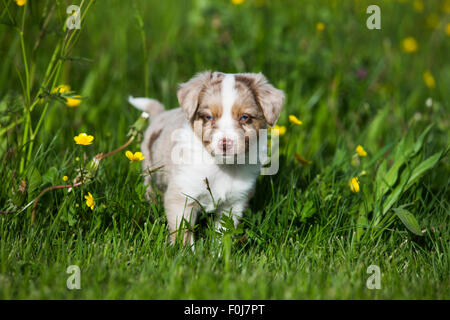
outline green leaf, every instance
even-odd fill
[[[55,167],[50,167],[47,172],[43,175],[42,180],[43,178],[43,183],[56,184],[58,179],[59,174],[57,168]]]
[[[401,175],[399,183],[397,185],[387,197],[385,203],[384,201],[383,206],[382,215],[386,214],[395,203],[403,192],[406,191],[405,187],[410,176],[410,169],[409,171],[407,166],[402,172]]]
[[[407,184],[405,188],[405,190],[407,189],[415,182],[427,171],[434,167],[435,165],[439,160],[442,154],[442,151],[433,155],[422,162],[417,166],[414,168],[409,179]]]
[[[407,158],[407,153],[405,150],[405,146],[407,140],[404,136],[395,148],[394,163],[385,175],[380,177],[384,188],[381,196],[386,193],[389,189],[391,187],[395,184],[398,178],[398,174],[399,170],[405,162]]]
[[[27,173],[28,185],[28,198],[29,200],[33,198],[36,192],[41,185],[42,181],[42,178],[40,173],[36,167],[32,166],[28,169]]]
[[[413,148],[413,154],[410,156],[413,156],[418,153],[420,149],[421,149],[425,138],[428,134],[430,130],[433,126],[433,124],[430,124],[422,133],[417,140]]]
[[[423,235],[421,231],[420,226],[417,220],[412,213],[411,213],[405,209],[401,208],[397,208],[393,210],[407,228],[409,230],[413,233],[417,235],[422,236]]]
[[[386,174],[384,174],[385,168],[380,168],[377,175],[377,182],[380,181],[378,184],[377,195],[377,199],[379,199],[392,187],[393,187],[398,180],[399,172],[405,163],[414,157],[422,148],[425,138],[429,132],[433,125],[429,125],[422,133],[414,144],[411,133],[402,138],[396,147],[394,156],[395,160],[392,166]],[[428,168],[428,165],[431,164],[433,159],[427,159],[426,161],[430,160],[431,163],[423,164],[423,168],[416,168],[411,175],[414,176],[414,181],[409,180],[405,189],[406,190],[415,180],[427,170],[432,167],[435,163]]]
[[[383,179],[384,175],[385,176],[387,169],[387,161],[383,160],[377,171],[376,181],[376,194],[375,199],[376,201],[380,201],[382,196],[386,191],[388,188],[384,182]]]
[[[303,206],[301,210],[301,221],[306,221],[309,217],[313,216],[316,212],[316,207],[315,209],[313,201],[309,200],[303,205]]]

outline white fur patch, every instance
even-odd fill
[[[226,138],[235,141],[237,137],[235,129],[234,121],[232,117],[232,108],[237,98],[238,93],[235,87],[235,78],[234,74],[226,74],[222,81],[221,88],[222,116],[217,121],[217,126],[218,130],[212,138],[212,143],[217,152],[220,153],[219,141],[224,138]]]
[[[230,115],[231,117],[231,110],[237,96],[237,93],[235,87],[235,78],[233,74],[226,74],[222,82],[221,92],[222,98],[223,115]]]

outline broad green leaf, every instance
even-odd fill
[[[421,231],[420,226],[417,220],[412,213],[402,208],[398,208],[393,210],[407,228],[409,230],[413,233],[417,235],[422,236],[423,235]]]
[[[390,187],[394,186],[398,179],[398,174],[403,165],[410,159],[412,158],[419,152],[423,145],[425,138],[431,129],[433,125],[429,125],[422,133],[416,141],[414,142],[412,134],[408,134],[404,137],[401,140],[395,148],[394,163],[387,173],[383,176],[377,176],[377,182],[380,178],[381,183],[379,185],[377,192],[377,198],[381,197],[388,191]]]
[[[301,210],[301,221],[305,221],[308,218],[312,216],[316,213],[316,209],[314,206],[314,205],[313,201],[309,200],[303,205],[303,206]]]
[[[402,193],[408,190],[413,184],[415,182],[436,164],[440,158],[442,151],[435,154],[419,164],[417,164],[418,158],[419,156],[415,157],[403,171],[401,175],[400,182],[389,195],[383,205],[383,209],[382,214],[384,215],[396,202]]]
[[[376,181],[376,195],[375,200],[379,201],[388,188],[384,182],[383,179],[384,175],[385,176],[387,169],[387,161],[383,160],[377,171]]]
[[[425,137],[426,137],[433,126],[433,124],[431,124],[424,130],[417,140],[413,148],[413,154],[410,156],[413,156],[419,152],[419,151],[422,147]]]
[[[42,182],[42,178],[40,173],[37,168],[33,166],[28,169],[27,175],[28,183],[28,198],[29,200],[34,197],[35,194],[40,186]]]
[[[401,167],[405,162],[407,158],[407,155],[405,151],[406,137],[403,137],[399,143],[397,145],[395,149],[396,151],[394,157],[394,163],[392,166],[384,176],[385,177],[381,177],[381,181],[383,181],[386,188],[384,189],[383,194],[387,192],[387,190],[395,184],[398,178],[398,172]]]
[[[399,183],[397,185],[387,197],[385,203],[384,201],[383,206],[382,215],[384,216],[396,202],[400,196],[405,190],[404,188],[406,185],[410,175],[410,169],[409,171],[407,167],[402,171]]]
[[[434,167],[435,165],[439,160],[442,154],[442,151],[433,155],[422,162],[417,166],[413,169],[413,170],[406,186],[405,189],[407,189],[415,182],[427,171]]]
[[[43,183],[55,184],[57,182],[59,174],[57,169],[56,167],[52,167],[47,170],[47,172],[43,175],[42,180],[43,178]]]

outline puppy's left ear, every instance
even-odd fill
[[[282,90],[277,89],[269,83],[265,76],[261,73],[254,74],[252,73],[245,74],[241,74],[242,76],[247,77],[251,79],[250,84],[252,90],[255,94],[258,103],[262,109],[265,118],[267,122],[272,127],[276,122],[281,112],[282,108],[284,104],[285,96]]]
[[[199,73],[187,82],[180,85],[179,86],[177,93],[178,100],[181,108],[186,115],[189,121],[192,121],[198,106],[199,102],[199,96],[201,91],[208,81],[210,81],[212,73],[209,71],[204,71],[206,72]]]

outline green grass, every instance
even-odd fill
[[[7,0],[1,2],[0,27],[0,180],[0,298],[5,299],[324,299],[450,299],[449,163],[448,158],[450,82],[450,37],[444,32],[450,17],[442,1],[426,1],[422,12],[414,10],[413,1],[246,1],[237,7],[228,1],[132,1],[133,5],[118,0],[96,1],[87,12],[80,31],[72,33],[63,28],[68,2],[38,1],[27,1],[22,48],[20,38],[23,8]],[[278,124],[287,126],[287,133],[280,137],[280,170],[276,176],[260,176],[255,194],[240,226],[225,234],[222,248],[212,227],[213,216],[204,213],[196,230],[196,251],[169,243],[163,204],[151,205],[145,201],[140,164],[130,164],[122,152],[102,160],[94,179],[82,187],[49,191],[39,200],[35,224],[31,224],[32,206],[25,208],[46,187],[63,184],[62,177],[76,178],[77,169],[98,153],[111,151],[128,141],[127,132],[140,113],[125,102],[128,95],[149,96],[160,100],[169,108],[177,107],[176,94],[177,84],[206,69],[228,72],[263,72],[275,86],[285,91],[287,100]],[[51,90],[63,82],[84,98],[77,108],[69,108]],[[381,6],[382,29],[372,31],[365,28],[369,3]],[[81,269],[81,290],[67,290],[67,266],[78,265]],[[63,44],[66,34],[74,34],[73,47],[55,55],[54,74],[46,79],[46,71],[58,44]],[[381,267],[381,290],[369,290],[366,286],[369,265]],[[76,146],[72,138],[82,131],[96,136],[93,146]],[[402,50],[402,39],[414,36],[419,49],[410,55]],[[436,82],[435,88],[426,87],[422,74],[429,69]],[[350,192],[349,179],[358,176],[361,190],[357,193]],[[93,211],[86,206],[84,197],[89,191],[97,202]],[[354,156],[358,143],[365,147],[367,157]],[[292,113],[304,122],[296,127],[287,120]],[[313,162],[309,165],[298,163],[296,153]],[[315,29],[317,21],[326,24],[323,33]],[[135,141],[127,149],[137,151],[140,145]],[[31,113],[26,110],[36,102]],[[31,148],[30,137],[36,135]]]

